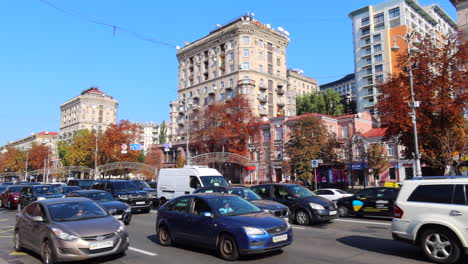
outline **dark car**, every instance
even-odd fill
[[[24,247],[40,255],[43,263],[55,263],[67,261],[77,261],[114,254],[123,254],[129,246],[128,234],[123,223],[115,219],[105,210],[95,202],[86,198],[61,198],[37,201],[30,204],[17,214],[13,238],[15,251],[21,251]]]
[[[22,181],[20,182],[19,182],[15,185],[41,185],[41,183],[37,182],[32,182]]]
[[[206,187],[200,188],[194,191],[194,193],[227,193],[236,195],[241,197],[247,200],[258,207],[264,211],[272,214],[278,217],[284,218],[284,219],[289,221],[288,207],[280,203],[274,201],[268,200],[264,200],[249,188],[240,186],[221,186],[219,187]]]
[[[5,186],[8,188],[2,192],[0,196],[1,206],[9,209],[13,209],[17,208],[20,194],[20,190],[22,186],[16,185],[11,185],[9,186]]]
[[[95,180],[83,179],[69,179],[67,183],[68,186],[79,186],[82,190],[91,189],[92,185],[94,184]]]
[[[153,181],[149,181],[151,182],[147,182],[150,187],[154,189],[157,189],[157,182]]]
[[[19,199],[18,202],[18,206],[19,208],[23,208],[32,202],[33,202],[37,200],[42,200],[52,198],[60,198],[64,196],[58,192],[58,190],[49,185],[33,185],[29,186],[25,185],[26,186],[21,186]]]
[[[148,194],[149,199],[151,199],[153,203],[154,204],[158,202],[157,191],[157,189],[152,188],[147,182],[140,180],[133,180],[134,183],[142,190],[146,191]]]
[[[63,186],[61,187],[62,193],[63,194],[65,195],[73,191],[83,190],[80,188],[82,187],[76,186]]]
[[[393,206],[399,192],[400,188],[380,187],[376,187],[374,188],[368,188],[360,191],[352,196],[339,199],[336,203],[337,203],[339,215],[343,217],[348,216],[362,216],[366,215],[371,216],[384,216],[393,217]]]
[[[283,204],[289,207],[290,217],[295,223],[302,225],[307,225],[312,223],[325,222],[338,218],[337,209],[334,203],[324,198],[320,197],[305,187],[297,184],[263,184],[261,185],[253,186],[250,188],[263,199],[272,200]]]
[[[171,200],[159,209],[156,221],[156,232],[162,246],[168,246],[174,243],[185,242],[189,244],[218,250],[220,257],[227,260],[235,260],[241,255],[253,254],[277,250],[292,243],[292,230],[288,222],[263,211],[251,203],[235,195],[218,193],[206,193],[181,196]]]
[[[108,192],[116,199],[123,202],[127,203],[131,207],[132,211],[140,210],[147,214],[151,210],[152,206],[152,200],[148,197],[148,193],[140,189],[133,181],[129,180],[104,180],[102,181],[97,181],[93,184],[92,189],[103,190]]]
[[[97,190],[81,190],[77,191],[74,191],[67,194],[67,197],[83,197],[88,198],[93,200],[102,206],[112,215],[118,220],[123,221],[127,225],[130,223],[132,215],[131,212],[131,208],[125,203],[118,201],[113,198],[111,194],[105,191]]]
[[[15,185],[15,183],[11,182],[2,182],[1,185],[2,186]]]

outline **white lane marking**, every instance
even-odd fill
[[[157,254],[143,250],[131,247],[127,248],[129,249],[136,252],[144,254],[151,256],[155,256],[159,255]]]
[[[387,226],[391,226],[391,224],[389,223],[374,222],[364,221],[351,220],[343,219],[334,219],[333,221],[349,222],[356,223],[369,224],[382,225]]]
[[[305,230],[306,228],[293,225],[292,224],[292,228],[296,229],[300,229]]]
[[[157,213],[159,211],[155,210],[152,210],[149,212],[153,213]]]

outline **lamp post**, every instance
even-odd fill
[[[407,45],[408,67],[404,67],[403,70],[408,72],[409,76],[410,88],[411,102],[409,105],[411,109],[410,116],[412,120],[413,125],[414,143],[415,147],[414,154],[414,158],[415,164],[414,173],[416,177],[421,177],[422,175],[420,159],[421,156],[419,152],[417,125],[416,110],[419,106],[419,101],[415,101],[414,96],[413,71],[412,73],[413,67],[411,58],[412,52],[419,51],[414,45],[420,41],[417,38],[415,31],[409,32],[407,30],[405,36],[395,35],[393,39],[394,40],[394,44],[391,49],[395,52],[399,51],[400,47],[397,45],[396,40],[398,38],[402,39]]]
[[[96,130],[95,143],[95,147],[94,168],[94,179],[97,180],[98,173],[97,169],[98,159],[98,144],[99,126],[97,122],[96,125]]]
[[[190,99],[185,99],[185,98],[178,102],[181,107],[184,107],[184,112],[186,116],[186,155],[187,153],[186,161],[186,165],[190,165],[190,158],[191,160],[189,149],[189,145],[190,135],[189,137],[190,124],[189,111],[192,105],[192,101],[191,103]]]
[[[29,154],[29,150],[27,150],[26,153],[25,169],[25,171],[24,181],[25,181],[29,180],[27,179],[28,175],[28,164]]]

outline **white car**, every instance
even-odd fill
[[[391,228],[393,238],[397,240],[409,242],[420,247],[423,254],[432,262],[443,264],[449,264],[456,263],[464,254],[468,253],[468,177],[424,177],[411,180],[405,181],[394,205],[394,217]]]
[[[341,198],[353,196],[350,194],[342,190],[338,189],[319,189],[314,192],[319,196],[325,198],[331,201],[335,201]]]

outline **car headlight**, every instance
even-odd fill
[[[71,235],[67,233],[62,231],[62,230],[56,228],[52,228],[53,233],[60,239],[62,240],[69,241],[75,240],[79,238],[78,236]]]
[[[125,213],[126,211],[127,213],[131,211],[131,209],[132,208],[128,207],[125,209]]]
[[[274,214],[274,211],[266,209],[264,209],[262,210],[266,213]]]
[[[247,235],[262,235],[266,233],[262,230],[258,228],[252,227],[243,227],[243,228]]]
[[[117,232],[121,232],[125,231],[125,226],[123,222],[122,221],[118,221],[120,225],[120,226],[117,231]]]
[[[119,199],[126,200],[128,199],[128,195],[118,195]]]
[[[320,210],[324,210],[325,209],[322,205],[314,203],[309,203],[309,205],[310,205],[312,209]]]
[[[285,220],[287,227],[288,231],[289,230],[291,229],[291,225],[290,225],[289,221],[287,221]]]
[[[43,200],[47,199],[44,197],[37,197],[37,201]]]

